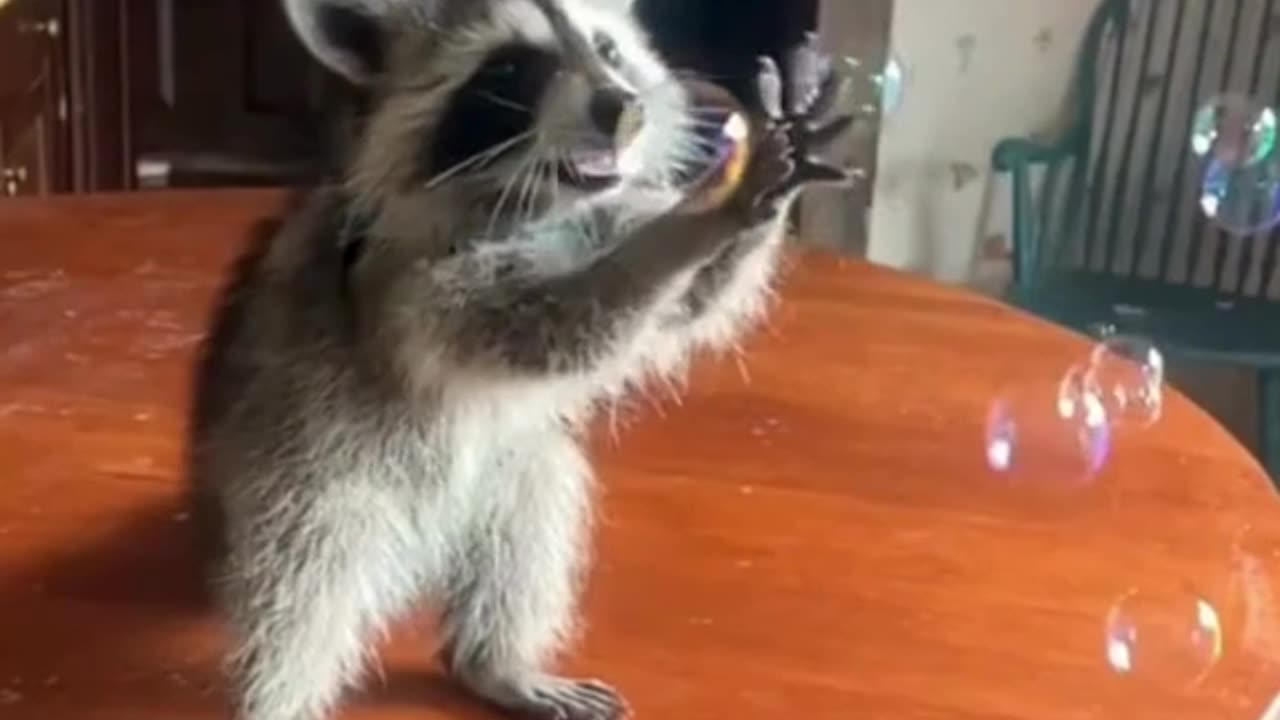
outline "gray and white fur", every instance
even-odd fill
[[[240,720],[325,720],[370,667],[372,643],[396,617],[425,600],[441,611],[443,663],[463,686],[497,707],[544,720],[612,720],[628,713],[620,694],[602,682],[559,678],[548,671],[556,653],[573,640],[578,592],[587,563],[593,478],[578,437],[596,409],[655,377],[678,374],[696,349],[729,347],[763,312],[783,241],[785,213],[804,185],[844,178],[806,155],[836,137],[848,121],[820,122],[832,105],[834,74],[811,42],[793,52],[782,68],[762,60],[758,143],[744,183],[720,209],[685,213],[675,180],[698,156],[698,110],[647,43],[623,0],[284,0],[298,34],[319,59],[367,91],[372,105],[340,186],[316,188],[240,265],[219,306],[199,366],[189,445],[194,508],[209,539],[216,599],[230,627],[229,673]],[[608,161],[620,114],[635,103],[643,109],[643,126],[624,151]]]

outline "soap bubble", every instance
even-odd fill
[[[743,176],[749,153],[750,128],[746,112],[734,97],[721,87],[708,82],[693,79],[683,82],[694,108],[695,121],[692,128],[697,137],[694,149],[689,151],[676,180],[691,193],[685,211],[699,211],[717,206],[729,196]],[[639,157],[631,158],[624,151],[621,164],[624,169],[632,167]]]
[[[1201,209],[1210,220],[1223,229],[1233,234],[1247,235],[1272,229],[1280,220],[1280,157],[1246,166],[1236,167],[1212,157],[1206,165],[1200,200]]]
[[[1271,159],[1276,148],[1277,138],[1277,115],[1274,109],[1244,95],[1228,94],[1213,98],[1199,109],[1193,118],[1191,141],[1192,150],[1198,157],[1211,158],[1230,168],[1249,167]]]
[[[1159,590],[1131,590],[1114,603],[1107,614],[1105,630],[1105,656],[1107,664],[1115,673],[1126,678],[1168,687],[1190,687],[1202,681],[1217,664],[1223,655],[1223,630],[1218,611],[1211,603],[1189,588],[1176,587]]]
[[[1003,394],[990,406],[985,429],[985,452],[989,468],[1018,485],[1032,484],[1040,488],[1052,490],[1071,489],[1087,485],[1103,467],[1109,454],[1111,431],[1105,408],[1094,389],[1079,381],[1083,373],[1073,368],[1057,386],[1028,385]]]
[[[1165,363],[1163,355],[1153,342],[1143,338],[1116,333],[1105,337],[1094,349],[1090,357],[1086,377],[1079,381],[1101,400],[1112,424],[1149,427],[1159,420],[1163,411],[1163,395],[1165,376]]]
[[[895,113],[902,105],[905,89],[905,73],[903,63],[892,54],[887,57],[883,66],[877,70],[868,67],[861,59],[854,57],[843,58],[845,63],[855,76],[863,79],[871,84],[877,103],[862,105],[861,110],[869,114],[879,113],[882,117]]]
[[[890,115],[896,112],[902,104],[904,92],[904,70],[901,62],[896,57],[891,55],[888,59],[883,70],[872,78],[879,91],[878,95],[880,99],[881,111],[882,115]]]

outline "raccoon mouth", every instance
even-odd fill
[[[571,187],[590,192],[602,191],[608,189],[621,181],[621,171],[619,167],[617,153],[611,149],[580,149],[569,153],[568,157],[559,164],[557,171],[561,182]]]

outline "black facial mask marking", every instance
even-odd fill
[[[455,93],[437,131],[424,148],[424,179],[429,179],[497,146],[533,129],[538,106],[561,65],[561,58],[550,50],[522,44],[509,44],[491,52],[481,67]]]

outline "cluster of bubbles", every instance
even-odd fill
[[[1113,327],[1097,327],[1098,343],[1054,383],[1029,383],[1001,395],[992,405],[986,421],[985,452],[989,467],[1004,483],[1033,492],[1075,492],[1089,488],[1107,463],[1116,431],[1151,429],[1164,414],[1165,358],[1155,344],[1145,338],[1117,333]],[[1115,600],[1105,618],[1102,651],[1108,669],[1125,679],[1192,686],[1208,675],[1223,655],[1223,628],[1216,608],[1189,586],[1177,585],[1169,587],[1129,589]]]
[[[1142,338],[1107,331],[1091,353],[1063,374],[1054,387],[1030,385],[1001,395],[992,406],[987,419],[985,448],[988,464],[997,473],[1019,484],[1071,488],[1089,483],[1103,468],[1110,453],[1113,431],[1118,427],[1149,427],[1158,421],[1163,409],[1164,357],[1154,344]]]
[[[1268,231],[1280,223],[1280,155],[1277,151],[1277,113],[1275,109],[1247,95],[1225,94],[1212,98],[1198,109],[1192,121],[1191,150],[1204,164],[1200,200],[1200,208],[1213,223],[1234,234],[1245,235]]]

